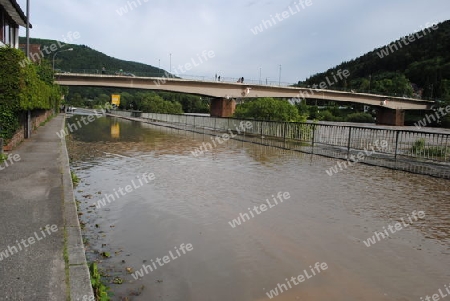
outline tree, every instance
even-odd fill
[[[301,118],[296,107],[285,100],[279,100],[272,98],[258,98],[258,99],[251,101],[246,102],[237,106],[234,116],[236,118],[242,118],[263,120],[274,121],[305,121],[307,118]]]

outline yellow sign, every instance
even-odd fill
[[[120,95],[116,94],[112,94],[111,97],[112,101],[111,102],[112,104],[117,106],[117,108],[120,104]]]

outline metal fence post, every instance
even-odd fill
[[[348,143],[347,148],[347,156],[348,158],[350,154],[351,140],[351,134],[352,130],[351,132],[352,127],[349,127]]]
[[[394,157],[396,161],[397,158],[398,149],[398,145],[399,135],[400,131],[396,131],[396,137],[395,148],[395,152]]]
[[[312,148],[314,148],[315,140],[315,134],[316,128],[316,124],[313,124],[312,127],[313,132],[312,135]]]
[[[4,154],[3,153],[3,138],[0,138],[0,155]]]

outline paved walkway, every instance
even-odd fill
[[[71,301],[92,300],[92,294],[73,194],[73,189],[70,176],[69,165],[65,141],[60,139],[56,134],[64,126],[64,115],[60,114],[38,130],[31,138],[25,141],[15,150],[10,153],[15,156],[0,166],[0,301],[6,300]]]

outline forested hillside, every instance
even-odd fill
[[[136,62],[121,60],[107,55],[91,48],[85,45],[68,44],[61,48],[59,45],[58,41],[44,39],[30,38],[30,44],[37,44],[41,45],[41,50],[47,47],[48,51],[42,51],[44,58],[52,62],[56,52],[59,52],[55,58],[55,69],[70,72],[75,72],[84,70],[89,71],[96,71],[100,72],[104,66],[107,72],[113,74],[121,69],[125,72],[132,72],[137,75],[148,76],[155,76],[164,74],[164,70],[145,64]],[[57,51],[50,51],[50,45],[57,45]],[[20,41],[21,45],[25,43],[25,39],[21,36]],[[73,51],[61,51],[69,49],[73,47]]]
[[[409,96],[426,99],[434,99],[444,101],[450,101],[450,21],[446,21],[398,40],[386,46],[379,48],[351,61],[345,62],[322,73],[316,74],[297,84],[306,87],[321,83],[327,76],[332,79],[332,73],[340,69],[346,69],[350,71],[350,75],[345,81],[338,81],[332,89],[337,88],[341,89],[401,96]]]

